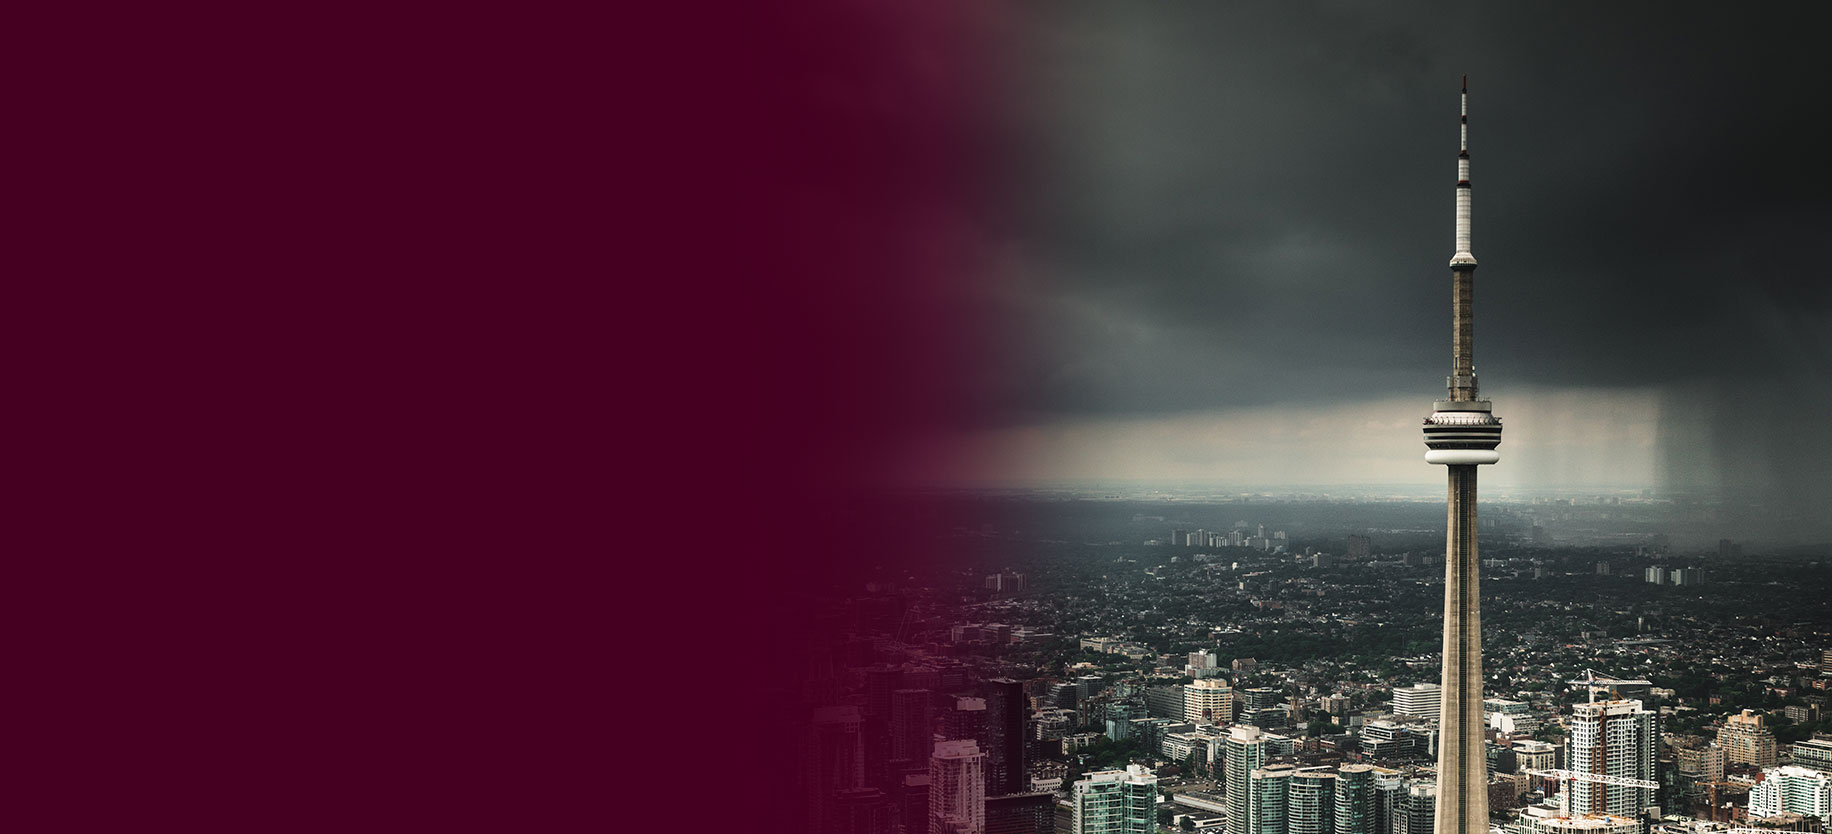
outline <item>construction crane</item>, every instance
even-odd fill
[[[1656,789],[1660,787],[1659,782],[1605,774],[1591,773],[1558,769],[1528,770],[1528,775],[1554,778],[1564,782],[1585,781],[1617,786]],[[1570,797],[1575,786],[1567,786],[1560,790],[1560,807],[1562,816],[1570,817]]]
[[[1585,678],[1566,680],[1567,685],[1575,686],[1582,685],[1587,687],[1590,702],[1594,703],[1597,692],[1600,687],[1608,690],[1613,699],[1617,694],[1616,687],[1626,684],[1637,684],[1646,685],[1649,681],[1641,680],[1618,679],[1609,677],[1599,677],[1596,671],[1592,669],[1584,669]]]

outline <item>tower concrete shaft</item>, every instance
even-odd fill
[[[1477,261],[1471,252],[1471,211],[1467,116],[1467,77],[1461,95],[1460,138],[1456,200],[1455,252],[1452,259],[1453,369],[1447,380],[1448,398],[1437,402],[1424,423],[1427,463],[1447,465],[1448,503],[1437,796],[1434,834],[1488,834],[1487,756],[1484,742],[1483,685],[1477,520],[1477,466],[1497,462],[1502,429],[1489,401],[1479,399],[1473,360],[1473,279]]]
[[[1481,613],[1477,543],[1477,465],[1448,465],[1448,525],[1445,582],[1438,765],[1438,796],[1434,834],[1485,834],[1489,831],[1487,756],[1484,742],[1483,677],[1481,650]]]

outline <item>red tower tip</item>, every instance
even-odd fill
[[[1466,74],[1462,76],[1462,89],[1465,93],[1467,90],[1467,76]]]

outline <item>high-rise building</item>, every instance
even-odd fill
[[[1289,727],[1292,723],[1293,709],[1288,705],[1281,704],[1261,709],[1253,710],[1249,713],[1244,713],[1236,719],[1241,723],[1249,723],[1256,726],[1269,729]]]
[[[902,778],[898,803],[899,807],[898,814],[901,825],[901,830],[907,834],[926,834],[929,828],[929,775],[924,772],[907,774]]]
[[[1287,803],[1288,817],[1287,834],[1334,834],[1334,822],[1335,790],[1339,774],[1325,767],[1295,771],[1292,776]]]
[[[1717,737],[1718,744],[1723,748],[1728,762],[1744,764],[1765,768],[1776,766],[1776,741],[1770,728],[1765,725],[1764,717],[1745,708],[1740,715],[1727,716],[1725,725],[1719,730]]]
[[[841,793],[834,798],[825,820],[826,830],[838,834],[893,834],[896,812],[895,799],[879,789],[869,787]]]
[[[1785,766],[1763,770],[1763,779],[1751,788],[1749,794],[1748,815],[1753,820],[1785,813],[1792,813],[1817,817],[1823,821],[1832,818],[1832,775],[1805,767]]]
[[[1338,767],[1338,776],[1334,798],[1333,827],[1335,834],[1377,834],[1374,767],[1366,764],[1346,764]]]
[[[1832,674],[1832,648],[1822,649],[1819,669],[1822,674]]]
[[[1132,722],[1146,718],[1147,712],[1144,704],[1134,701],[1120,701],[1106,704],[1104,715],[1105,735],[1115,742],[1128,740],[1132,734]]]
[[[1294,768],[1287,764],[1272,764],[1251,771],[1248,775],[1247,834],[1287,834],[1288,808],[1290,781]]]
[[[1528,779],[1509,770],[1502,772],[1492,772],[1489,777],[1488,787],[1489,795],[1489,803],[1492,810],[1510,810],[1518,808],[1524,804],[1521,800],[1525,792]]]
[[[866,784],[865,751],[862,730],[863,718],[857,705],[825,707],[815,710],[810,730],[808,754],[805,759],[808,770],[805,781],[808,787],[809,814],[811,826],[818,831],[827,828],[834,813],[835,798],[840,794],[864,789]]]
[[[1359,741],[1362,752],[1369,757],[1381,760],[1406,759],[1425,755],[1427,751],[1427,738],[1406,726],[1385,720],[1377,720],[1363,723],[1359,735]]]
[[[1165,686],[1149,687],[1144,690],[1148,716],[1181,720],[1185,717],[1184,691],[1182,686]]]
[[[931,753],[933,730],[932,692],[925,689],[899,689],[891,693],[891,736],[890,759],[916,762],[918,769]]]
[[[952,740],[974,739],[983,742],[985,738],[987,707],[985,699],[974,697],[955,697],[952,709],[947,712],[943,724],[943,731],[946,738]]]
[[[1790,760],[1793,765],[1811,768],[1826,772],[1832,772],[1832,736],[1816,734],[1812,738],[1795,743],[1790,746]]]
[[[1256,711],[1277,706],[1283,702],[1283,694],[1280,689],[1271,687],[1260,687],[1241,690],[1239,694],[1243,702],[1243,711]]]
[[[972,739],[936,743],[929,765],[929,834],[985,834],[987,756]]]
[[[985,681],[983,692],[986,704],[986,716],[987,792],[997,796],[1025,792],[1028,788],[1024,753],[1026,741],[1025,720],[1029,710],[1022,683],[1013,679],[999,678]]]
[[[1266,741],[1260,729],[1252,726],[1233,726],[1224,742],[1225,750],[1224,770],[1228,808],[1228,834],[1251,834],[1251,773],[1264,765],[1267,757]]]
[[[1131,764],[1126,769],[1091,773],[1073,785],[1072,834],[1152,834],[1156,828],[1157,777],[1146,767]]]
[[[1054,796],[1053,792],[1043,791],[985,798],[985,834],[1053,834]]]
[[[1437,787],[1435,783],[1422,781],[1409,784],[1402,804],[1392,819],[1392,834],[1434,834]]]
[[[1411,716],[1436,720],[1440,714],[1442,694],[1442,687],[1435,683],[1418,683],[1408,687],[1397,687],[1392,690],[1393,710],[1395,714]]]
[[[1526,702],[1507,699],[1492,698],[1484,700],[1484,708],[1488,727],[1512,735],[1529,735],[1536,731],[1542,724],[1539,718],[1531,713],[1530,704]]]
[[[1406,792],[1405,779],[1400,771],[1377,767],[1373,771],[1374,803],[1374,834],[1392,834],[1394,817],[1402,806]]]
[[[1292,736],[1267,732],[1261,736],[1266,741],[1267,757],[1284,756],[1292,756],[1296,754],[1297,742]]]
[[[1491,782],[1495,776],[1502,774],[1513,774],[1516,770],[1515,754],[1512,747],[1494,741],[1486,742],[1487,765]],[[1491,788],[1491,798],[1496,794]],[[1491,802],[1491,808],[1495,807]]]
[[[1184,720],[1188,721],[1226,725],[1232,722],[1232,690],[1225,681],[1210,678],[1198,680],[1184,686]]]
[[[1645,709],[1640,701],[1611,700],[1575,704],[1569,730],[1568,751],[1569,770],[1645,780],[1657,780],[1656,764],[1660,735],[1658,714]],[[1573,814],[1608,814],[1637,818],[1645,808],[1657,804],[1655,789],[1592,781],[1569,784],[1570,809]]]
[[[1700,736],[1671,736],[1666,737],[1667,745],[1674,755],[1677,775],[1689,785],[1699,785],[1722,781],[1725,777],[1727,761],[1723,747]]]
[[[1020,593],[1025,590],[1026,582],[1025,575],[1009,569],[1004,569],[997,574],[986,576],[983,583],[985,589],[1003,593]]]
[[[1453,301],[1453,369],[1447,381],[1448,399],[1437,402],[1424,423],[1427,463],[1448,467],[1448,510],[1438,773],[1437,832],[1441,834],[1486,834],[1489,830],[1483,724],[1479,568],[1477,545],[1477,466],[1497,463],[1502,426],[1489,401],[1481,399],[1473,362],[1473,280],[1477,264],[1471,248],[1471,194],[1467,120],[1467,86],[1465,77],[1461,106],[1454,254],[1451,260]]]

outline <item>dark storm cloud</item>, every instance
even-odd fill
[[[1285,398],[1308,382],[1342,394],[1386,394],[1400,378],[1444,363],[1457,77],[1473,75],[1472,133],[1481,324],[1478,363],[1495,379],[1538,384],[1606,385],[1748,371],[1781,346],[1825,352],[1824,335],[1802,317],[1826,312],[1816,230],[1826,219],[1826,167],[1814,128],[1824,72],[1779,21],[1648,9],[1482,9],[1479,17],[1440,9],[1382,10],[1111,5],[1042,21],[1039,114],[1035,250],[1053,290],[1147,320],[1175,349],[1211,345],[1221,377],[1192,380],[1187,364],[1062,324],[1083,337],[1052,346],[1069,353],[1113,351],[1121,379],[1083,379],[1044,390],[1045,404],[1069,410],[1179,408]],[[1286,385],[1241,384],[1226,358],[1243,353]],[[1163,396],[1134,401],[1106,396],[1101,386],[1157,388]]]
[[[1448,363],[1448,300],[1458,76],[1470,75],[1478,364],[1488,394],[1504,398],[1508,386],[1573,387],[1661,386],[1674,407],[1666,471],[1720,484],[1795,483],[1783,492],[1832,501],[1819,468],[1832,460],[1832,445],[1810,427],[1825,415],[1832,327],[1822,231],[1832,219],[1823,112],[1830,73],[1818,57],[1820,27],[1783,9],[1641,4],[1180,4],[1045,6],[1015,59],[1014,106],[1027,117],[1021,164],[1028,221],[1016,245],[1029,278],[987,300],[1011,335],[1010,350],[981,369],[979,394],[1008,420],[1036,422],[1090,415],[1144,415],[1284,402],[1317,404],[1416,392],[1422,401],[1439,394]]]

